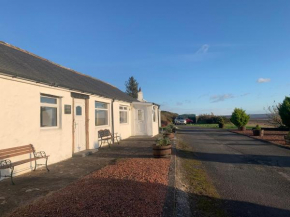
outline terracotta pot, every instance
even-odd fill
[[[219,123],[218,126],[219,124],[219,128],[224,128],[224,124]]]
[[[246,126],[244,126],[242,127],[237,128],[241,131],[246,131]]]
[[[290,145],[290,138],[286,135],[284,136],[285,142],[287,145]]]
[[[258,130],[254,129],[253,132],[253,136],[262,136],[260,137],[264,136],[264,130]]]
[[[153,147],[153,156],[157,158],[169,157],[171,154],[171,147],[172,147],[171,145],[163,146],[156,146],[156,144],[155,144],[151,147]]]

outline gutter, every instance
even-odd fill
[[[113,107],[115,99],[113,97],[111,105],[111,112],[112,116],[111,114],[112,124],[112,133],[113,139],[112,138],[113,141],[113,145],[115,141],[114,142],[115,138],[115,134],[114,131],[115,133],[114,128],[114,107]]]

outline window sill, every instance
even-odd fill
[[[56,130],[60,129],[60,127],[40,127],[40,130]]]

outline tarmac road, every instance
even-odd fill
[[[264,217],[268,216],[275,217],[290,217],[290,150],[257,140],[241,135],[235,134],[225,130],[200,128],[185,126],[181,126],[177,133],[180,138],[195,150],[191,157],[201,160],[209,176],[212,180],[219,194],[227,212],[232,216],[237,217],[251,216],[256,217]]]

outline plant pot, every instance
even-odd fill
[[[218,126],[219,124],[219,128],[224,128],[224,124],[219,123]]]
[[[264,136],[264,130],[255,130],[254,128],[253,132],[253,136],[262,136],[260,137]]]
[[[237,128],[240,130],[238,131],[246,131],[246,126],[241,127]]]
[[[284,136],[285,142],[287,145],[290,145],[290,137],[289,137],[286,135]]]
[[[163,146],[156,146],[156,144],[155,144],[151,147],[153,147],[153,155],[155,158],[159,158],[170,157],[171,153],[171,147],[172,147],[171,145]]]

